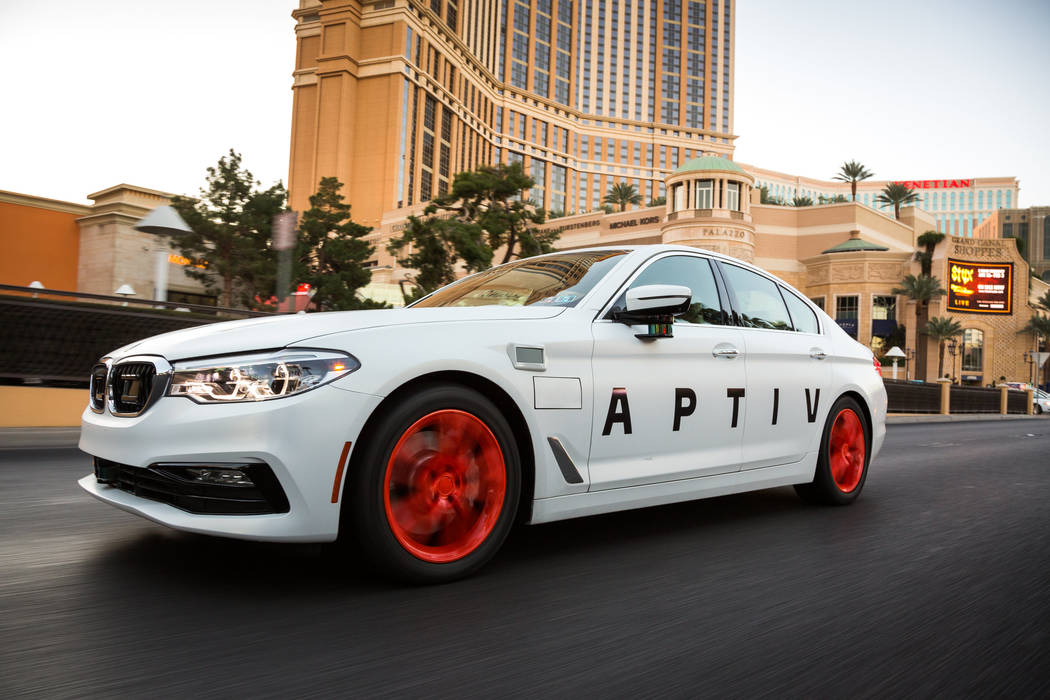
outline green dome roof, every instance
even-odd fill
[[[846,252],[867,251],[888,251],[888,247],[882,246],[866,241],[851,234],[851,238],[822,252],[821,254]]]
[[[746,174],[741,167],[731,160],[715,156],[702,156],[688,161],[678,168],[673,174],[679,174],[694,171],[704,171],[708,170],[719,171],[729,171],[738,172]]]

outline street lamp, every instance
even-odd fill
[[[956,375],[955,368],[955,359],[958,349],[958,343],[955,338],[951,338],[946,346],[951,357],[951,373],[954,383],[954,379]]]
[[[125,283],[115,290],[114,294],[119,295],[125,298],[125,300],[121,306],[127,306],[127,298],[136,295],[135,291],[130,285]]]
[[[892,379],[897,381],[898,359],[902,358],[907,359],[905,354],[898,346],[894,346],[883,356],[887,358],[892,358]]]
[[[169,235],[176,236],[193,232],[173,207],[167,205],[163,205],[153,209],[134,226],[135,230],[151,234],[157,235],[155,251],[155,284],[154,299],[158,301],[166,301],[168,273],[168,261],[169,249],[166,241],[161,237]]]

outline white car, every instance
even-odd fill
[[[757,268],[728,257],[692,248],[660,245],[567,251],[516,261],[457,281],[404,309],[294,315],[220,323],[152,337],[119,349],[92,370],[91,403],[84,413],[80,448],[95,458],[94,472],[78,482],[88,493],[119,508],[180,530],[256,540],[324,543],[351,534],[382,572],[417,581],[445,581],[472,573],[496,553],[515,522],[538,523],[790,484],[807,500],[844,505],[856,499],[885,436],[886,396],[877,360],[799,292]]]
[[[1050,394],[1040,389],[1035,389],[1033,397],[1033,412],[1036,414],[1050,413]]]

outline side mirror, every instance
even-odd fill
[[[618,312],[615,317],[616,321],[632,325],[650,325],[649,333],[637,335],[641,338],[672,337],[673,318],[688,311],[691,300],[691,291],[688,287],[677,285],[647,285],[629,289],[626,293],[626,309]]]

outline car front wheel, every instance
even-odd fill
[[[814,480],[809,483],[794,486],[798,495],[808,502],[836,505],[847,505],[858,498],[866,480],[871,451],[871,430],[865,418],[865,414],[855,399],[845,396],[835,402],[827,418],[822,436]]]
[[[520,492],[520,463],[511,428],[499,410],[485,396],[460,385],[427,386],[408,397],[383,416],[368,436],[360,458],[355,460],[347,505],[358,539],[367,555],[387,574],[405,580],[427,583],[449,581],[471,574],[493,557],[513,525]]]

